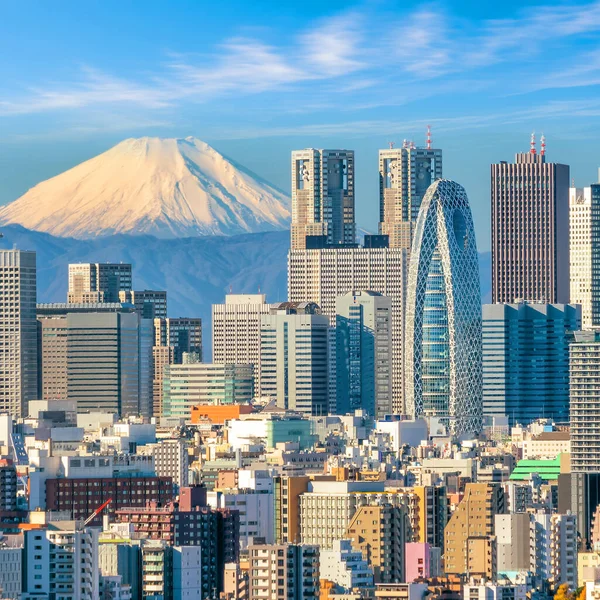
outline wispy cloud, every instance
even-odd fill
[[[573,37],[586,38],[592,45],[600,32],[600,0],[588,4],[549,6],[528,9],[509,19],[468,22],[457,18],[436,4],[401,15],[373,13],[370,8],[356,9],[311,24],[277,45],[268,41],[269,30],[252,31],[252,37],[236,37],[225,40],[201,56],[180,53],[167,55],[164,62],[149,69],[150,75],[141,79],[126,78],[88,66],[81,69],[72,82],[38,82],[26,89],[5,91],[0,97],[0,117],[55,111],[73,111],[103,107],[138,107],[147,111],[159,112],[188,103],[209,103],[217,100],[270,93],[282,95],[290,112],[306,111],[306,97],[310,95],[310,106],[324,106],[326,98],[344,96],[353,110],[367,110],[421,98],[464,92],[464,81],[470,78],[476,83],[467,91],[501,95],[514,88],[514,80],[527,80],[516,91],[528,92],[546,88],[575,87],[581,80],[600,85],[600,48],[580,55],[572,48],[553,59],[547,45],[562,48]],[[584,58],[573,67],[561,63],[569,58]]]

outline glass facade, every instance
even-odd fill
[[[454,436],[461,437],[479,433],[482,424],[482,321],[478,258],[472,217],[466,192],[459,184],[446,180],[438,180],[430,186],[423,200],[416,224],[409,269],[405,321],[405,384],[406,412],[414,417],[429,416],[441,418]]]

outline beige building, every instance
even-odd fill
[[[301,539],[300,500],[300,495],[308,491],[308,484],[311,479],[307,476],[287,476],[276,476],[273,481],[274,489],[275,523],[275,539],[277,543],[299,543]]]
[[[469,566],[480,568],[480,564],[469,564],[469,539],[474,538],[489,538],[494,535],[494,521],[495,515],[505,513],[504,493],[501,487],[496,485],[471,483],[467,484],[464,497],[452,515],[445,529],[444,563],[446,574],[464,575],[469,573]],[[473,542],[472,548],[479,548],[483,542]],[[492,546],[488,539],[487,545]]]
[[[319,548],[313,545],[297,544],[282,544],[280,545],[252,545],[248,546],[249,560],[249,600],[312,600],[317,598],[319,594]]]
[[[67,302],[72,303],[91,303],[120,302],[119,292],[132,290],[132,265],[123,263],[78,263],[69,265],[68,284],[68,295]]]

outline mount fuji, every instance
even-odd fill
[[[88,239],[118,234],[147,235],[165,239],[213,235],[233,235],[288,229],[290,219],[289,198],[282,192],[246,169],[223,156],[207,144],[195,138],[167,139],[146,137],[125,140],[107,151],[65,172],[38,184],[12,203],[0,209],[0,225],[16,225],[55,236]]]

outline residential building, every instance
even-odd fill
[[[279,545],[255,544],[248,547],[249,559],[249,600],[312,600],[317,598],[319,593],[319,546],[300,544],[283,544]]]
[[[528,597],[528,586],[525,584],[513,584],[507,581],[498,582],[478,580],[473,579],[470,583],[464,586],[464,598],[467,600],[526,600]]]
[[[0,250],[0,382],[0,412],[8,414],[16,418],[28,416],[28,403],[37,399],[37,324],[35,316],[36,306],[36,252],[15,250]]]
[[[335,322],[336,311],[335,304],[337,298],[353,290],[371,290],[390,298],[392,303],[392,408],[394,413],[404,414],[403,388],[404,305],[408,259],[408,251],[401,248],[373,247],[335,248],[296,250],[292,248],[288,257],[288,298],[293,302],[314,302],[318,304],[324,316],[329,317],[331,323]]]
[[[492,272],[492,303],[512,303],[524,300],[539,303],[569,303],[569,166],[546,162],[544,140],[541,152],[537,153],[533,136],[530,153],[517,153],[515,163],[502,162],[491,165]]]
[[[328,413],[329,387],[329,319],[322,314],[318,306],[313,303],[284,302],[274,306],[270,314],[261,316],[260,371],[261,375],[259,396],[275,399],[277,406],[284,409],[299,412],[305,415],[323,415]]]
[[[144,319],[153,319],[158,318],[163,319],[167,318],[167,291],[145,290],[141,291],[127,290],[121,290],[119,293],[119,302],[133,304],[137,313]]]
[[[379,150],[380,212],[379,233],[388,236],[390,248],[411,249],[413,231],[424,195],[432,182],[442,178],[442,150],[431,148],[431,141],[428,135],[427,147],[417,147],[412,143],[405,142],[401,147]]]
[[[446,574],[464,575],[469,573],[470,557],[476,558],[477,554],[483,551],[493,553],[496,540],[491,540],[494,534],[494,523],[495,515],[506,513],[503,488],[494,484],[485,484],[467,483],[465,491],[465,495],[451,516],[445,529],[444,566]],[[487,565],[483,567],[477,563],[470,565],[476,569],[478,573],[487,569]],[[480,541],[475,541],[469,544],[469,539],[476,539]],[[473,553],[469,554],[469,547],[473,548]],[[496,568],[493,564],[492,571]]]
[[[336,395],[337,403],[335,414],[352,413],[356,410],[363,409],[370,415],[381,417],[392,413],[392,300],[377,292],[354,290],[336,299]]]
[[[415,542],[429,544],[431,547],[444,548],[444,532],[447,524],[449,511],[447,494],[445,486],[414,486],[410,492],[416,497],[416,503],[415,518],[412,523],[412,534]]]
[[[153,456],[156,475],[160,477],[169,477],[173,482],[176,491],[182,487],[188,487],[189,483],[189,464],[188,443],[182,439],[166,439],[154,444],[147,444],[137,448],[137,454],[142,455],[148,455]]]
[[[467,436],[477,434],[482,426],[481,302],[478,259],[473,222],[466,192],[459,184],[448,180],[438,180],[430,186],[422,203],[414,236],[408,281],[405,319],[406,335],[405,353],[406,401],[407,413],[415,417],[427,416],[441,419],[455,436]]]
[[[373,570],[375,583],[391,583],[405,580],[405,556],[409,525],[406,509],[402,506],[395,506],[382,499],[378,504],[375,499],[370,503],[359,506],[349,522],[346,533],[346,537],[350,538],[353,548],[361,552],[363,557]]]
[[[405,543],[405,578],[407,582],[413,582],[417,580],[438,577],[441,575],[441,548],[432,546],[428,543],[410,542]]]
[[[312,247],[333,246],[355,243],[354,154],[352,150],[327,150],[311,148],[292,152],[292,210],[291,243],[292,249],[304,249]]]
[[[504,573],[512,571],[533,571],[535,566],[531,564],[531,556],[534,541],[530,532],[533,528],[532,516],[526,512],[507,514],[497,514],[494,518],[494,529],[497,540],[497,567],[498,573]]]
[[[227,294],[224,304],[212,304],[212,340],[213,362],[217,363],[238,364],[250,364],[254,365],[255,390],[259,391],[260,379],[260,325],[262,316],[270,313],[271,305],[266,303],[266,294]]]
[[[115,303],[120,302],[119,293],[123,291],[130,291],[132,287],[132,265],[123,263],[116,264],[106,263],[79,263],[69,264],[68,287],[68,303]]]
[[[38,305],[37,310],[40,332],[40,373],[42,397],[47,400],[66,399],[76,402],[78,413],[103,411],[120,415],[151,415],[151,351],[152,347],[151,321],[139,318],[133,308],[118,303],[106,304],[44,304]]]
[[[276,544],[289,543],[299,543],[301,539],[300,500],[300,495],[308,491],[308,485],[310,478],[307,476],[293,476],[283,475],[273,477],[274,492],[275,540]]]
[[[539,304],[521,302],[516,304],[484,304],[482,310],[483,317],[482,332],[483,370],[483,411],[485,416],[497,417],[507,415],[511,427],[517,424],[526,425],[542,417],[549,417],[558,422],[569,422],[569,344],[572,338],[572,332],[581,329],[581,307],[568,304]]]
[[[23,544],[20,540],[16,545],[10,545],[3,542],[0,546],[0,587],[2,598],[7,600],[9,599],[20,600],[23,587],[23,579],[24,555]]]
[[[386,583],[376,584],[374,596],[376,600],[421,600],[427,595],[429,590],[427,583]]]
[[[98,541],[98,531],[92,528],[79,528],[75,521],[52,521],[42,528],[25,531],[23,586],[23,592],[33,596],[47,594],[47,598],[60,598],[64,600],[96,600],[99,596]]]
[[[362,552],[354,550],[349,539],[334,540],[332,550],[320,550],[320,579],[332,582],[347,592],[360,588],[373,588],[373,570],[363,557]]]
[[[164,366],[163,383],[162,417],[178,417],[190,421],[193,407],[202,404],[215,405],[250,404],[254,397],[254,374],[252,365],[217,364],[211,363],[191,363],[187,364],[173,364]]]

